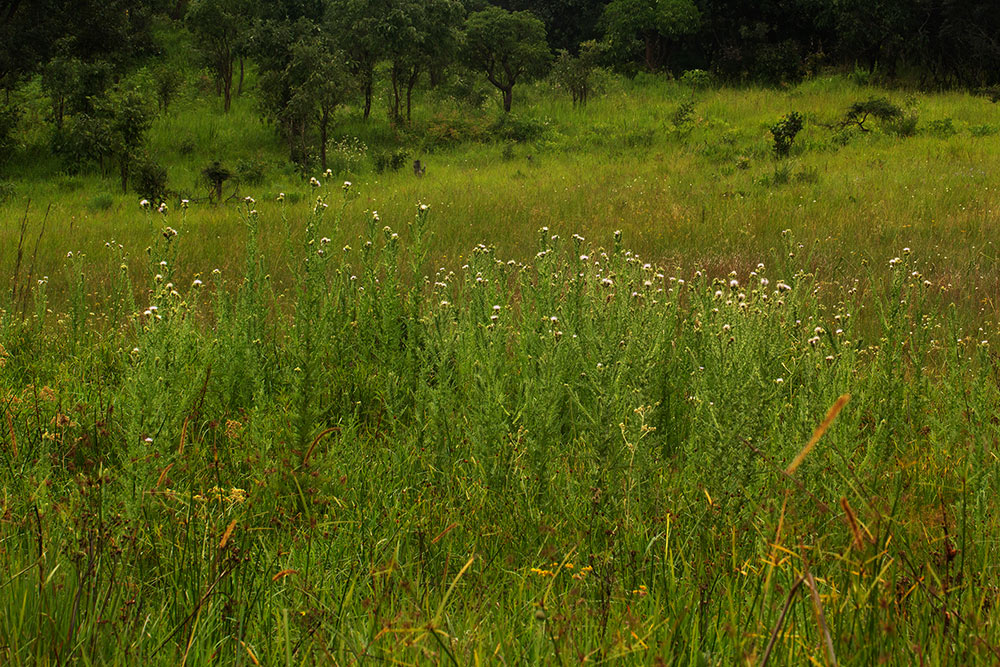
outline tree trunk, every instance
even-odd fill
[[[171,18],[174,20],[179,20],[183,19],[186,12],[186,9],[188,4],[188,0],[178,0],[175,4],[174,9],[171,14]]]
[[[649,72],[654,72],[659,69],[660,61],[660,41],[658,35],[651,33],[644,34],[645,58],[645,64]]]
[[[406,101],[406,119],[408,123],[411,119],[411,106],[412,92],[419,79],[419,69],[414,68],[407,82]]]
[[[237,96],[241,98],[242,94],[245,76],[245,57],[241,56],[239,59],[240,65],[238,87],[237,92]]]
[[[503,93],[503,106],[504,112],[508,113],[511,111],[512,101],[512,86],[501,90]]]
[[[364,89],[365,99],[363,117],[364,121],[368,119],[370,115],[372,105],[373,89],[373,72],[371,68],[369,68],[366,73],[364,79]]]
[[[430,88],[437,88],[444,80],[445,68],[441,65],[434,65],[429,70]]]
[[[120,174],[123,194],[127,194],[129,163],[128,159],[123,156],[120,159]]]
[[[224,110],[227,114],[230,111],[232,95],[233,73],[233,60],[230,58],[225,64],[222,72],[224,101]]]
[[[389,109],[390,122],[393,124],[397,123],[400,117],[401,99],[399,81],[399,70],[394,63],[390,70],[390,76],[392,91],[392,98],[390,101],[390,111]]]

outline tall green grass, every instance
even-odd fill
[[[479,197],[400,215],[358,213],[370,191],[326,186],[300,204],[242,201],[226,220],[226,268],[204,263],[206,231],[191,213],[133,214],[127,241],[68,257],[64,307],[54,306],[44,282],[0,311],[0,459],[5,472],[0,514],[0,660],[5,664],[337,664],[369,660],[429,664],[616,662],[690,664],[760,663],[770,643],[770,663],[901,663],[962,664],[996,659],[1000,637],[994,612],[999,581],[996,567],[997,321],[965,300],[943,308],[935,254],[900,246],[849,273],[822,234],[800,235],[803,225],[731,251],[743,259],[726,267],[722,248],[668,264],[633,249],[638,221],[623,232],[582,221],[575,236],[569,220],[532,230],[530,252],[521,241],[464,247],[457,261],[440,263],[441,248],[462,242],[463,209]],[[845,394],[850,400],[797,469],[789,467],[829,410]]]

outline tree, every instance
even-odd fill
[[[233,87],[234,67],[237,59],[244,52],[247,32],[252,18],[252,0],[192,0],[187,13],[187,20],[192,30],[198,38],[199,49],[205,62],[216,77],[217,88],[223,99],[225,112],[230,111]]]
[[[370,116],[373,98],[375,67],[385,54],[384,32],[381,27],[383,20],[391,8],[391,0],[340,0],[329,5],[325,22],[328,30],[340,36],[351,69],[359,83],[364,96],[363,117],[366,121]]]
[[[871,72],[880,64],[887,65],[890,72],[894,70],[896,62],[903,52],[914,21],[914,3],[910,0],[834,0],[830,7],[838,35],[840,53],[846,61],[862,64]]]
[[[123,191],[127,193],[130,174],[135,161],[140,155],[146,141],[146,136],[155,115],[148,101],[148,96],[132,85],[121,84],[96,97],[89,99],[89,109],[66,117],[64,125],[56,131],[53,141],[55,150],[65,159],[67,169],[75,171],[92,162],[96,162],[107,175],[113,166],[117,166]]]
[[[397,122],[402,116],[403,95],[405,91],[406,120],[410,121],[412,92],[418,81],[420,74],[434,64],[443,62],[453,56],[459,43],[459,26],[464,11],[462,5],[455,0],[394,0],[390,11],[384,14],[380,25],[387,56],[390,61],[390,79],[392,94],[390,105],[390,119]]]
[[[354,92],[357,84],[347,65],[347,58],[328,31],[321,31],[310,21],[299,19],[292,29],[294,40],[289,47],[289,60],[282,69],[263,69],[260,84],[262,102],[268,114],[276,120],[287,140],[293,161],[303,165],[308,162],[314,134],[316,135],[322,169],[327,167],[327,149],[329,130],[336,108],[344,103]]]
[[[572,56],[567,50],[561,50],[553,67],[552,76],[556,84],[570,91],[575,107],[578,103],[582,106],[586,105],[591,89],[591,77],[598,64],[602,54],[602,46],[595,41],[591,40],[580,45],[579,56]]]
[[[547,44],[544,24],[528,11],[510,12],[498,7],[490,7],[482,11],[471,13],[466,22],[466,39],[464,47],[465,61],[474,69],[484,72],[488,81],[503,94],[503,110],[508,113],[511,109],[513,87],[519,81],[543,74],[552,57]]]
[[[698,9],[692,0],[615,0],[606,7],[602,19],[605,29],[605,35],[610,47],[624,57],[631,57],[641,46],[645,66],[650,71],[657,71],[668,59],[670,45],[682,36],[694,33],[699,28],[701,17]]]

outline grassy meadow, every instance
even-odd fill
[[[150,149],[167,167],[172,194],[162,214],[100,174],[63,174],[29,121],[0,223],[0,665],[165,665],[458,664],[992,664],[1000,660],[1000,515],[997,510],[1000,397],[997,230],[1000,219],[1000,107],[968,94],[875,90],[832,76],[781,89],[733,88],[697,90],[657,78],[610,79],[585,108],[543,84],[515,88],[515,117],[499,122],[494,99],[474,110],[434,91],[420,95],[409,127],[343,110],[327,174],[297,172],[248,94],[224,115],[211,98],[189,96],[155,121]],[[848,104],[882,95],[905,107],[911,124],[838,127]],[[793,109],[807,118],[788,159],[774,158],[769,127]],[[199,172],[214,159],[243,174],[225,187],[225,202],[210,203]],[[414,158],[428,167],[421,179],[409,167]]]

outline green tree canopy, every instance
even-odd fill
[[[667,61],[671,44],[681,37],[698,31],[701,19],[700,12],[692,0],[615,0],[606,7],[603,17],[606,38],[612,49],[624,57],[628,57],[642,49],[645,66],[651,71],[656,71]]]
[[[293,38],[288,47],[289,58],[283,67],[263,70],[259,87],[262,103],[267,114],[276,121],[288,143],[292,160],[302,165],[309,164],[314,147],[318,149],[322,169],[326,169],[328,134],[336,108],[346,102],[356,89],[356,81],[349,68],[346,56],[330,33],[317,28],[310,20],[299,19],[286,36]]]
[[[254,0],[192,0],[187,13],[187,21],[192,31],[198,38],[199,49],[204,61],[216,77],[219,91],[223,98],[224,110],[229,112],[232,97],[234,66],[238,57],[245,52],[255,6]]]
[[[512,103],[512,89],[517,82],[544,74],[552,58],[547,42],[544,23],[528,11],[511,12],[497,7],[490,7],[482,11],[471,13],[466,22],[466,39],[464,47],[464,56],[470,67],[485,73],[488,81],[503,93],[503,110],[509,113]]]

